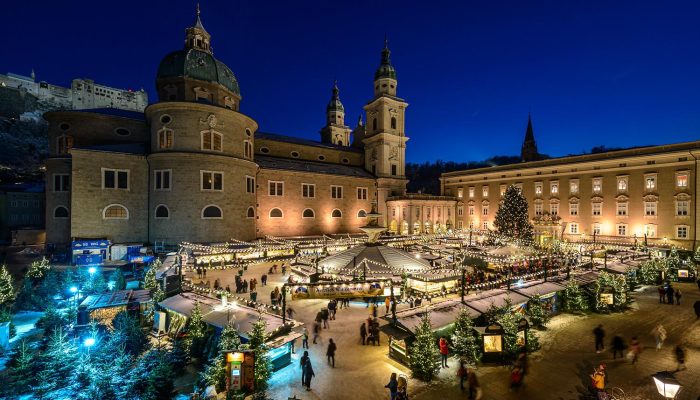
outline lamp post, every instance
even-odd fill
[[[85,339],[83,344],[87,348],[88,356],[90,353],[90,348],[95,345],[95,340],[93,337],[89,337]]]
[[[675,378],[673,374],[667,371],[658,372],[652,376],[654,382],[656,386],[658,393],[667,399],[675,399],[677,395],[681,388],[680,384]]]

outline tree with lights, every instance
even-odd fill
[[[148,270],[145,275],[144,278],[144,288],[152,291],[161,285],[158,285],[156,278],[156,269],[154,265],[152,265]]]
[[[250,349],[254,351],[255,355],[254,364],[255,362],[255,392],[263,392],[267,387],[269,379],[272,373],[272,367],[267,353],[269,349],[265,342],[266,338],[265,330],[267,325],[267,323],[260,314],[257,321],[253,323],[251,331],[248,332],[249,342],[248,344]]]
[[[563,307],[564,311],[571,313],[577,313],[584,312],[588,310],[588,303],[586,299],[579,286],[575,280],[570,280],[566,285],[563,294]]]
[[[204,339],[206,333],[207,327],[203,319],[199,302],[196,302],[188,322],[187,329],[188,340],[190,341],[190,354],[194,357],[200,357],[202,351]]]
[[[49,262],[45,257],[40,261],[35,261],[31,263],[29,268],[26,274],[27,277],[34,279],[40,279],[49,271],[50,267]]]
[[[536,294],[528,301],[526,309],[526,314],[530,319],[530,320],[535,327],[544,327],[550,319],[550,315],[544,307],[542,303],[541,296],[538,294]]]
[[[0,305],[2,305],[10,302],[14,299],[15,293],[12,276],[9,273],[5,265],[0,268]]]
[[[496,213],[494,224],[498,234],[511,238],[527,241],[533,240],[533,227],[529,220],[528,211],[528,205],[526,200],[520,189],[511,184],[504,193],[503,200]]]
[[[410,348],[409,355],[409,365],[414,377],[426,381],[431,381],[440,367],[439,353],[437,343],[432,331],[429,315],[426,313],[416,330],[415,335],[415,339]]]
[[[468,311],[463,307],[455,321],[453,333],[451,337],[452,345],[451,347],[455,357],[465,361],[469,364],[476,365],[481,358],[482,352],[482,348],[479,335],[474,328],[474,324]]]
[[[489,323],[497,323],[502,327],[504,332],[502,336],[503,346],[503,354],[504,358],[515,359],[522,349],[518,344],[518,324],[521,317],[520,314],[513,311],[513,305],[511,300],[507,298],[502,307],[496,307],[493,305],[484,313]],[[538,337],[532,330],[528,329],[526,343],[528,352],[534,352],[540,348]]]
[[[21,394],[29,390],[34,378],[35,371],[33,367],[34,359],[34,355],[26,340],[22,340],[15,350],[9,362],[9,374],[12,388],[15,394]]]
[[[206,385],[212,385],[216,387],[217,392],[224,391],[226,384],[226,368],[225,361],[226,355],[223,351],[233,351],[237,350],[241,343],[239,335],[233,326],[229,324],[222,331],[217,348],[218,352],[210,360],[201,376]]]

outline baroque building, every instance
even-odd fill
[[[75,238],[105,238],[117,242],[221,242],[233,239],[246,240],[267,236],[293,236],[359,232],[374,200],[384,217],[393,212],[390,223],[386,218],[381,222],[397,232],[418,222],[419,231],[443,230],[454,224],[454,199],[406,196],[405,159],[406,136],[404,119],[407,103],[397,96],[397,77],[386,41],[373,82],[373,98],[364,106],[367,124],[361,118],[353,129],[345,124],[345,111],[336,82],[326,109],[326,122],[317,141],[258,131],[258,122],[240,111],[242,96],[238,81],[230,68],[213,56],[210,36],[204,27],[198,9],[195,24],[186,29],[184,47],[166,55],[159,65],[156,80],[158,102],[148,106],[144,112],[99,108],[76,111],[53,111],[45,114],[49,127],[50,156],[47,162],[46,226],[48,243],[66,244]],[[427,208],[433,199],[436,209],[425,217],[413,217],[414,201]]]

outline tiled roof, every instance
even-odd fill
[[[319,142],[311,140],[305,139],[289,136],[271,133],[258,132],[255,133],[255,137],[259,139],[283,142],[324,148],[338,150],[354,152],[362,152],[362,150],[357,148],[345,146],[340,146],[332,144]]]
[[[131,119],[140,120],[145,120],[144,113],[135,111],[125,110],[114,108],[95,108],[93,109],[72,110],[72,111],[79,112],[92,113],[113,116]]]
[[[103,145],[87,146],[83,147],[77,146],[73,148],[93,151],[97,151],[110,152],[131,154],[142,155],[146,155],[146,148],[145,144],[141,143],[129,143],[125,144],[119,144]]]
[[[351,166],[302,160],[256,155],[255,160],[260,167],[267,169],[286,170],[324,174],[348,176],[366,178],[374,178],[374,176],[360,167]]]
[[[373,246],[361,245],[349,249],[328,257],[319,262],[319,265],[323,267],[326,273],[351,275],[355,272],[362,271],[363,267],[362,263],[368,260],[367,265],[368,275],[381,276],[387,276],[396,275],[402,272],[413,273],[420,273],[428,270],[432,267],[424,259],[416,259],[414,256],[399,249],[385,246]]]

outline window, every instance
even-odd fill
[[[598,202],[594,202],[596,203],[592,203],[592,215],[594,216],[598,216],[602,215],[602,203]]]
[[[686,173],[680,173],[676,174],[676,187],[682,189],[687,188],[688,186],[688,174]]]
[[[171,170],[154,170],[154,190],[159,191],[167,191],[171,189]]]
[[[598,177],[599,178],[593,178],[592,183],[592,189],[593,193],[601,193],[602,189],[602,178]]]
[[[688,226],[682,225],[678,225],[680,226],[676,226],[676,238],[679,239],[687,239],[688,237]]]
[[[206,191],[223,191],[223,172],[207,171],[200,171],[201,175],[201,190]]]
[[[331,185],[331,198],[334,199],[342,199],[343,197],[343,187],[341,186]]]
[[[318,160],[323,161],[326,159],[324,155],[319,155],[318,158]]]
[[[255,178],[250,176],[246,176],[246,193],[255,193]]]
[[[619,192],[626,192],[628,187],[628,178],[626,177],[618,177],[617,184],[618,193]]]
[[[506,191],[507,187],[505,184],[501,184],[503,185],[500,185],[500,196],[503,197]]]
[[[475,193],[475,189],[474,187],[470,187],[468,188],[469,192],[469,198],[474,198]]]
[[[367,200],[368,190],[367,188],[363,188],[359,187],[358,189],[357,187],[357,199],[360,200]]]
[[[166,124],[170,123],[172,120],[172,118],[168,115],[162,115],[160,118],[160,122],[165,125]]]
[[[468,206],[468,215],[472,216],[475,215],[475,207],[473,206]]]
[[[102,168],[102,189],[129,189],[129,170],[124,170],[110,169]]]
[[[223,137],[222,134],[212,130],[209,130],[201,132],[201,146],[202,150],[222,151],[222,141]]]
[[[60,135],[57,139],[57,154],[67,154],[72,147],[73,147],[73,143],[74,141],[72,136],[68,135]]]
[[[543,205],[540,203],[535,203],[534,206],[535,215],[537,216],[541,216],[543,213]]]
[[[378,119],[374,118],[372,124],[372,129],[376,131],[377,129],[377,120]]]
[[[336,209],[335,208],[332,212],[331,217],[334,218],[341,218],[342,216],[342,212],[340,210]]]
[[[487,216],[489,212],[489,207],[488,205],[484,205],[483,207],[482,205],[482,215]]]
[[[553,216],[555,216],[559,214],[559,204],[557,203],[551,203],[550,206],[550,214]]]
[[[569,226],[569,232],[572,234],[578,234],[578,224],[576,223],[571,223]]]
[[[644,226],[644,231],[647,237],[654,238],[656,237],[657,233],[657,226],[654,224],[647,224],[645,225]]]
[[[392,117],[391,120],[391,129],[397,129],[397,121],[395,117]]]
[[[284,183],[279,181],[269,181],[269,186],[268,184],[269,189],[268,194],[270,196],[283,196],[284,187]]]
[[[299,156],[299,152],[295,151],[293,151],[290,153],[291,157],[296,158],[300,157]]]
[[[70,174],[53,174],[53,192],[66,192],[70,191]]]
[[[569,206],[570,216],[577,216],[578,214],[578,203],[569,203]]]
[[[488,197],[489,193],[489,187],[487,186],[482,186],[482,197]]]
[[[488,221],[484,221],[483,224],[483,229],[488,230],[489,228]]]
[[[366,211],[364,210],[359,210],[357,216],[359,218],[365,218],[366,216]]]
[[[69,218],[69,212],[67,208],[63,206],[59,206],[55,208],[54,213],[54,218],[59,219],[65,219]]]
[[[222,219],[223,217],[222,209],[215,205],[209,205],[205,206],[202,210],[201,217],[203,219]]]
[[[168,219],[169,217],[169,209],[164,205],[159,205],[156,207],[155,214],[155,219]]]
[[[656,175],[646,175],[645,178],[645,190],[648,191],[654,191],[656,188]]]
[[[315,198],[315,184],[310,184],[302,183],[302,197],[305,198]]]
[[[247,218],[255,218],[255,211],[253,207],[249,207],[247,210]]]
[[[117,204],[113,204],[106,207],[103,211],[103,219],[128,219],[129,217],[128,209],[121,205]]]
[[[265,147],[261,147],[260,150],[260,152],[264,154],[268,154],[270,152],[269,148]]]
[[[657,202],[651,201],[645,201],[644,204],[645,212],[644,216],[656,216],[657,210]]]
[[[458,207],[457,208],[457,215],[459,216],[463,216],[463,208],[464,207],[460,206]]]
[[[419,218],[420,216],[420,208],[416,208],[416,217]]]
[[[617,227],[617,235],[620,236],[626,236],[627,234],[627,225],[625,224],[618,224]]]
[[[269,215],[270,218],[282,218],[283,216],[283,214],[281,210],[277,208],[274,208],[270,210]]]
[[[397,165],[393,164],[391,166],[391,175],[394,176],[398,175],[397,170]]]
[[[542,182],[535,182],[534,187],[535,195],[537,196],[541,196],[543,191],[543,186]]]
[[[247,140],[245,141],[244,142],[244,157],[250,159],[253,157],[253,146],[251,142]]]
[[[689,201],[685,200],[680,200],[676,201],[676,215],[679,216],[685,216],[689,215]]]
[[[568,183],[570,183],[570,193],[572,194],[576,194],[578,193],[579,185],[578,180],[572,180]]]
[[[162,127],[158,132],[158,147],[161,149],[169,149],[173,147],[173,130],[166,127]]]
[[[601,225],[599,223],[595,223],[594,225],[593,223],[593,234],[598,235],[602,234],[601,233]]]
[[[302,218],[314,218],[315,216],[314,210],[306,208],[308,209],[303,210]]]
[[[617,205],[617,216],[627,216],[628,214],[628,203],[626,202],[618,202]]]
[[[558,181],[555,181],[550,183],[550,193],[553,195],[558,195]]]
[[[459,198],[463,198],[463,188],[458,188],[457,191],[457,197]]]

